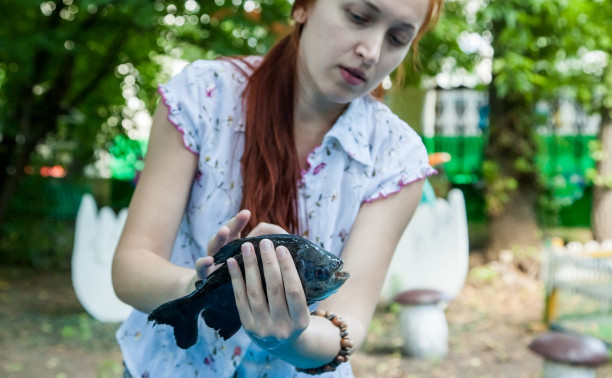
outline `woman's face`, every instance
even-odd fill
[[[385,76],[391,73],[404,59],[415,36],[424,21],[428,8],[429,0],[318,0],[308,9],[295,9],[293,16],[296,21],[304,24],[300,42],[298,73],[301,90],[318,96],[322,95],[330,101],[344,104],[368,93],[378,86]]]

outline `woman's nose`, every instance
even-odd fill
[[[367,65],[374,65],[379,61],[384,41],[384,36],[376,35],[372,33],[367,38],[363,39],[357,44],[356,49],[356,53],[363,61]]]

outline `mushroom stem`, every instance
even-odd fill
[[[544,365],[543,378],[595,378],[596,374],[595,369],[590,367],[576,366],[569,365],[556,362],[552,361],[545,361]]]
[[[439,291],[426,289],[416,289],[402,292],[396,295],[394,301],[402,306],[399,316],[400,329],[403,340],[403,350],[409,356],[421,358],[442,358],[448,354],[448,327],[444,311],[448,297]]]

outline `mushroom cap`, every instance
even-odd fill
[[[437,303],[450,300],[449,296],[437,290],[427,289],[412,289],[414,290],[409,290],[398,293],[394,298],[394,302],[404,305],[414,305],[437,304]]]
[[[529,344],[529,349],[549,360],[571,365],[594,367],[607,363],[609,359],[608,351],[605,343],[593,337],[575,334],[555,332],[549,332],[539,336]]]

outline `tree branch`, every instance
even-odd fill
[[[113,61],[116,61],[118,53],[127,38],[127,33],[121,33],[113,43],[111,47],[99,66],[97,71],[90,81],[69,101],[68,100],[69,107],[77,107],[98,85],[105,76],[114,69]]]

